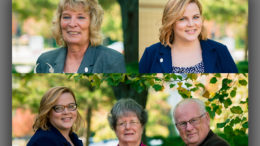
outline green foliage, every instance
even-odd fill
[[[248,61],[241,61],[236,64],[239,71],[239,73],[248,73]]]
[[[213,77],[210,81],[210,83],[215,84],[217,82],[217,78],[215,77]]]

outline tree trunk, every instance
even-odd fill
[[[90,105],[88,105],[88,107],[86,111],[87,115],[86,117],[87,125],[87,131],[86,142],[86,146],[88,146],[90,142],[89,141],[90,136],[91,132],[90,130],[91,128],[91,122],[92,110],[92,106]]]
[[[117,0],[120,5],[121,9],[122,22],[123,32],[125,55],[125,60],[127,64],[132,63],[138,62],[138,0]]]

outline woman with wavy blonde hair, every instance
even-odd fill
[[[77,105],[75,96],[71,89],[64,87],[53,87],[46,92],[43,96],[40,103],[39,113],[37,117],[33,126],[33,129],[36,131],[26,146],[47,146],[45,145],[59,146],[66,145],[83,146],[82,141],[78,139],[78,136],[73,131],[77,131],[83,122],[83,121],[77,109]]]
[[[57,49],[44,53],[38,58],[35,69],[35,73],[121,73],[126,72],[125,68],[124,59],[123,55],[113,50],[108,48],[101,45],[102,41],[101,26],[104,12],[97,0],[60,0],[57,10],[55,19],[54,18],[52,31],[58,45],[62,45],[62,48]]]
[[[199,0],[169,0],[165,6],[162,19],[162,25],[160,29],[159,43],[154,44],[146,49],[139,63],[139,72],[142,73],[234,73],[238,72],[235,64],[226,46],[224,45],[209,39],[207,39],[207,33],[203,23],[202,10],[202,6]]]

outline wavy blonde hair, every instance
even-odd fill
[[[173,44],[174,38],[174,33],[173,29],[174,25],[179,18],[182,17],[186,8],[189,3],[196,3],[196,4],[198,7],[201,15],[202,13],[202,6],[199,0],[169,0],[165,6],[162,19],[162,25],[160,29],[159,28],[160,34],[159,38],[162,45],[163,44],[165,46],[170,46]],[[198,38],[201,40],[206,40],[207,38],[207,34],[206,29],[203,24],[202,27],[202,29],[200,34]]]
[[[61,20],[62,12],[67,9],[71,9],[76,11],[83,8],[84,11],[90,15],[90,29],[89,27],[90,33],[89,31],[90,44],[93,46],[97,46],[101,44],[102,44],[103,37],[101,31],[101,26],[103,18],[104,12],[97,0],[60,0],[56,13],[56,15],[53,20],[53,23],[52,32],[56,41],[58,45],[64,46],[66,47],[67,46],[66,43],[63,38],[60,24]]]
[[[39,113],[37,117],[33,126],[33,128],[35,131],[39,128],[41,128],[43,130],[48,130],[49,128],[48,124],[49,122],[49,115],[53,107],[56,103],[60,96],[64,93],[70,93],[73,97],[76,104],[76,99],[74,94],[72,90],[67,87],[54,87],[50,89],[43,95],[43,96],[40,103]],[[83,122],[83,120],[80,114],[77,109],[77,117],[75,122],[71,130],[72,132],[75,128],[75,131],[77,131]]]

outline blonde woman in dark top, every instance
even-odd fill
[[[142,73],[234,73],[238,72],[237,68],[226,46],[224,45],[209,39],[207,39],[207,35],[206,30],[203,24],[202,10],[202,6],[199,0],[169,0],[165,6],[162,19],[162,25],[160,29],[160,42],[152,45],[145,49],[144,53],[139,63],[139,72]]]
[[[35,72],[38,73],[122,73],[126,72],[125,66],[124,59],[123,55],[116,51],[101,45],[102,43],[101,26],[103,18],[103,10],[97,0],[60,0],[57,11],[56,16],[53,22],[53,35],[56,40],[57,44],[63,46],[63,47],[42,54],[38,59],[36,63]]]

